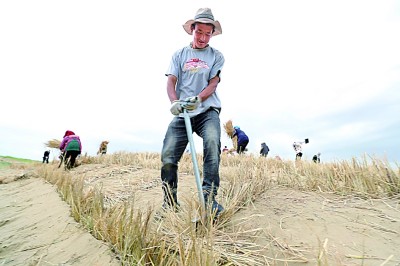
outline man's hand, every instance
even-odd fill
[[[188,111],[192,111],[198,108],[198,107],[201,103],[201,98],[198,96],[192,96],[194,97],[190,97],[186,98],[184,102],[185,102],[182,107],[188,110]]]
[[[174,115],[178,115],[183,111],[182,108],[180,101],[176,101],[178,100],[174,101],[173,101],[172,105],[171,103],[170,112]]]

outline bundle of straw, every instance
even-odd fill
[[[225,131],[228,136],[228,137],[232,138],[233,135],[235,130],[234,131],[232,120],[228,120],[223,126],[224,126]]]
[[[99,148],[101,150],[107,149],[107,145],[109,144],[109,141],[102,141]]]
[[[62,142],[56,139],[51,139],[53,140],[50,140],[44,143],[45,146],[49,148],[56,148],[58,149],[61,143]]]
[[[228,120],[223,126],[224,126],[225,133],[229,136],[228,137],[232,139],[232,141],[233,147],[236,152],[237,149],[237,136],[233,136],[234,132],[235,134],[235,129],[234,131],[232,120]]]

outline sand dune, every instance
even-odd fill
[[[120,265],[111,252],[106,243],[95,239],[92,235],[83,229],[70,215],[69,206],[61,199],[54,186],[46,183],[40,178],[20,179],[0,186],[0,265],[107,265]]]

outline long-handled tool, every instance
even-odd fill
[[[60,157],[60,162],[58,168],[60,168],[64,161],[65,156],[65,152],[64,152],[60,154],[59,159]]]
[[[192,129],[189,115],[188,114],[186,108],[183,107],[183,111],[186,129],[189,142],[193,166],[194,168],[194,172],[196,180],[196,185],[197,185],[199,201],[201,205],[202,211],[202,213],[205,213],[205,202],[203,193],[202,188],[199,170],[196,154],[194,142],[193,140]]]

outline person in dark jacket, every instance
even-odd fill
[[[265,142],[264,141],[261,145],[260,155],[264,157],[267,157],[269,151],[269,147],[267,146]]]
[[[80,139],[81,138],[72,131],[68,130],[65,133],[62,141],[59,148],[63,154],[65,162],[66,162],[69,157],[69,161],[67,165],[66,164],[67,169],[73,168],[75,164],[76,159],[79,154],[81,154],[82,147]]]
[[[43,159],[43,163],[49,163],[49,160],[50,150],[46,150],[44,153]]]
[[[241,130],[239,126],[234,126],[235,133],[234,131],[233,137],[237,136],[237,153],[240,154],[244,152],[249,142],[249,139],[245,132]]]
[[[317,153],[319,154],[313,156],[313,161],[316,163],[320,163],[320,157],[321,153]]]

